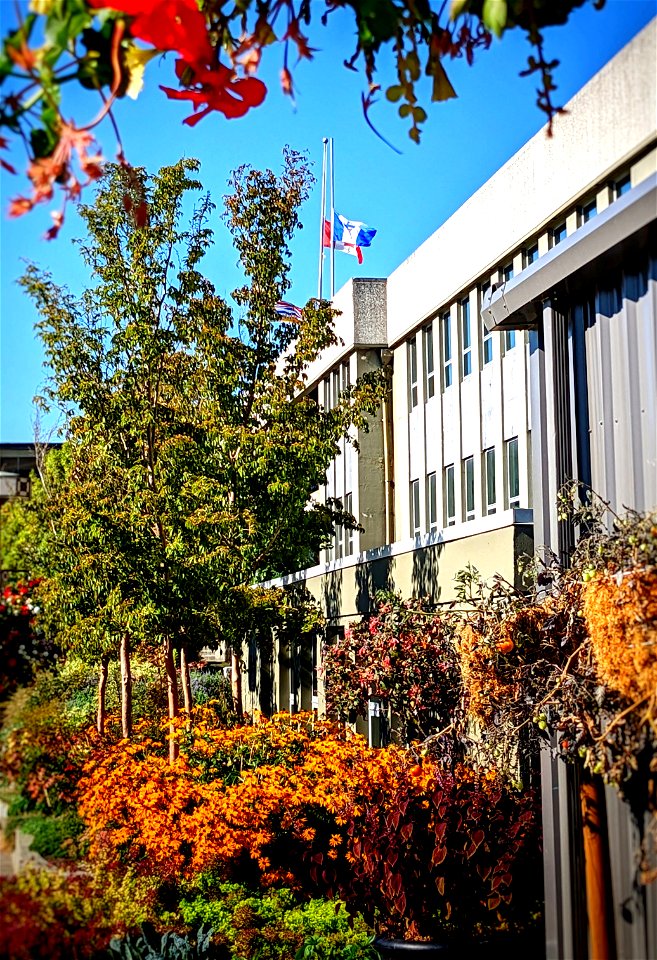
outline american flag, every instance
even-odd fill
[[[284,301],[277,301],[274,310],[283,317],[294,318],[300,321],[302,318],[302,309],[292,303]]]

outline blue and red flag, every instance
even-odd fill
[[[331,239],[333,239],[334,249],[357,257],[359,264],[363,261],[361,248],[370,246],[371,242],[377,231],[360,221],[352,221],[334,211],[333,238],[331,238],[331,228],[330,221],[324,220],[324,227],[323,246],[331,247]]]

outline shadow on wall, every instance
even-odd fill
[[[395,586],[393,572],[394,560],[390,557],[383,557],[372,561],[366,564],[359,564],[355,571],[356,601],[356,613],[364,617],[374,611],[376,594],[381,591],[393,591]]]
[[[412,596],[419,598],[428,598],[431,602],[436,603],[440,601],[441,588],[439,584],[439,575],[440,557],[444,549],[444,543],[439,543],[413,552],[411,580],[411,588]]]
[[[342,601],[343,571],[340,568],[325,575],[322,589],[323,593],[323,607],[326,618],[329,622],[339,620],[342,614]]]

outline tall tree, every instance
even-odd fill
[[[196,161],[184,160],[153,175],[114,165],[104,177],[94,205],[81,208],[89,233],[80,248],[92,282],[78,299],[32,265],[21,281],[40,311],[39,329],[51,374],[45,402],[58,405],[64,414],[71,469],[56,504],[60,555],[76,559],[60,567],[49,601],[65,598],[79,630],[98,638],[98,653],[107,653],[106,638],[120,639],[129,690],[128,647],[158,647],[164,658],[172,722],[179,711],[174,651],[184,649],[183,659],[222,635],[238,648],[242,639],[230,630],[251,603],[250,585],[267,576],[307,563],[332,532],[332,511],[310,499],[352,423],[364,426],[382,398],[383,382],[375,377],[358,381],[332,410],[324,410],[303,393],[306,365],[335,340],[329,303],[309,301],[298,323],[280,319],[273,306],[288,290],[289,244],[312,180],[304,156],[285,150],[282,175],[242,167],[234,174],[224,216],[241,260],[246,283],[233,293],[237,315],[200,271],[200,261],[212,244],[211,199],[202,196],[187,220],[183,212],[187,192],[200,190]]]

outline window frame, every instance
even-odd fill
[[[506,489],[508,505],[510,509],[519,508],[520,504],[520,483],[519,460],[519,453],[518,436],[509,439],[505,443]],[[515,479],[515,484],[512,489],[512,483]]]
[[[409,409],[412,410],[418,406],[419,400],[418,377],[417,350],[417,339],[415,335],[407,342],[408,391],[409,403]]]
[[[419,478],[410,481],[409,490],[409,508],[411,537],[414,539],[420,536],[422,532],[421,523],[420,496],[420,483]]]
[[[425,403],[435,395],[435,358],[433,334],[433,322],[429,322],[423,329],[422,337],[423,343],[424,392],[424,399]]]
[[[462,464],[463,500],[463,517],[466,522],[475,519],[476,515],[476,504],[474,474],[474,457],[472,456],[463,459]]]
[[[564,220],[551,229],[552,248],[567,239],[568,234],[567,221]]]
[[[496,514],[497,508],[496,460],[495,453],[495,447],[489,447],[484,450],[482,454],[483,464],[483,470],[484,500],[486,507],[486,515]]]
[[[435,470],[426,474],[426,528],[428,533],[435,533],[438,529],[438,515],[437,492],[437,476]]]
[[[451,311],[447,311],[442,314],[440,321],[441,331],[441,345],[442,357],[443,379],[443,392],[454,384],[453,370],[453,351],[451,327]]]
[[[464,379],[472,374],[473,370],[472,359],[472,339],[471,318],[470,301],[469,297],[464,297],[459,303],[460,336],[461,354],[461,367],[462,379]]]
[[[456,522],[455,485],[455,468],[454,464],[445,465],[443,474],[444,478],[444,503],[445,527],[454,526]]]

